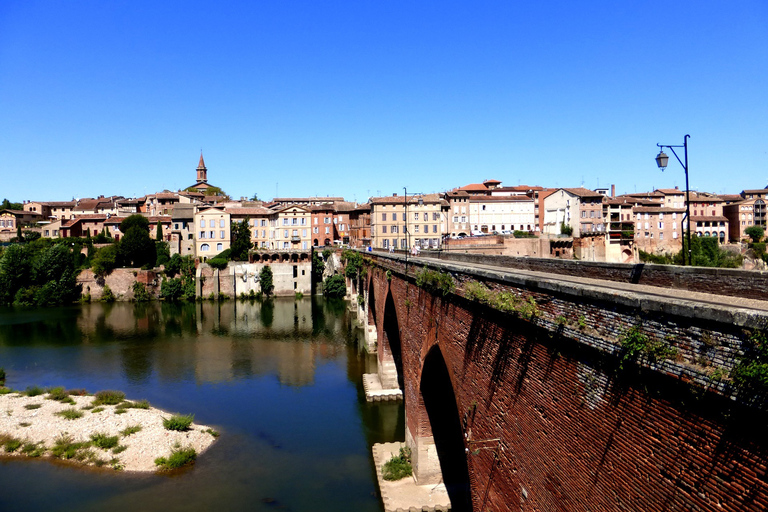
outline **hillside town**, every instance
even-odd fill
[[[721,246],[742,252],[750,226],[766,227],[766,198],[768,187],[718,195],[702,191],[690,191],[688,204],[685,191],[675,187],[616,196],[615,187],[591,190],[581,187],[557,188],[535,185],[504,186],[500,180],[487,179],[480,183],[461,184],[442,193],[420,194],[397,194],[371,198],[363,205],[338,197],[276,197],[269,201],[243,198],[235,201],[208,180],[208,171],[201,152],[193,184],[175,192],[166,190],[141,197],[103,196],[62,201],[24,200],[20,209],[8,208],[0,210],[0,242],[8,242],[24,232],[38,233],[43,238],[82,237],[101,234],[118,241],[121,237],[120,225],[128,216],[138,214],[147,217],[153,237],[156,231],[169,245],[171,255],[190,256],[203,262],[230,248],[233,223],[248,221],[254,251],[306,251],[319,246],[338,246],[396,251],[449,250],[518,256],[574,258],[582,260],[628,263],[640,262],[640,254],[670,255],[681,251],[689,211],[692,236],[713,238]]]

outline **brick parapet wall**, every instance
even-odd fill
[[[547,289],[536,283],[530,288],[489,275],[453,273],[461,285],[470,279],[482,282],[491,289],[511,291],[535,299],[539,312],[534,321],[497,311],[454,294],[440,299],[413,285],[417,269],[410,264],[406,277],[403,259],[378,259],[369,273],[375,296],[375,317],[381,325],[387,307],[394,308],[402,349],[407,428],[412,435],[431,436],[432,427],[423,411],[419,385],[425,356],[437,347],[446,361],[465,433],[475,440],[500,437],[497,467],[490,450],[467,456],[475,510],[660,510],[765,510],[768,506],[768,447],[763,435],[768,424],[765,413],[707,387],[706,368],[692,360],[706,353],[714,365],[731,366],[743,339],[742,328],[756,322],[755,317],[734,310],[724,317],[713,310],[710,316],[684,304],[671,311],[625,295],[614,301],[591,289],[579,296],[566,289]],[[647,335],[666,338],[681,352],[678,360],[618,370],[616,338],[627,328],[636,325],[639,318]],[[579,316],[587,318],[587,328],[579,327]],[[385,344],[383,326],[378,326],[380,340]]]
[[[535,258],[468,254],[442,251],[429,254],[430,256],[447,261],[497,265],[505,267],[621,282],[629,282],[653,286],[666,287],[709,293],[756,299],[768,299],[768,271],[761,271],[696,267],[685,267],[670,265],[609,263],[566,260],[551,258]]]

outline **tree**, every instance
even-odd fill
[[[16,203],[10,202],[6,197],[0,204],[0,210],[8,209],[13,210],[17,210],[19,211],[23,210],[23,204],[21,203]]]
[[[155,243],[149,238],[149,222],[147,218],[141,215],[131,215],[121,222],[120,227],[120,231],[125,234],[119,244],[118,251],[119,261],[123,266],[132,267],[141,267],[149,264],[154,265],[156,261],[156,250]]]
[[[156,259],[155,266],[165,265],[169,262],[170,258],[170,250],[169,243],[164,241],[155,241],[156,251]]]
[[[748,226],[743,232],[752,239],[752,243],[757,243],[761,240],[764,235],[765,231],[763,227],[758,225]]]
[[[162,227],[160,221],[158,221],[157,224],[155,240],[157,241],[161,241],[163,240]]]
[[[272,270],[269,265],[265,265],[261,270],[259,274],[259,280],[261,288],[262,293],[268,298],[272,293],[274,289],[273,278],[273,274]]]
[[[334,274],[326,279],[324,283],[323,290],[324,295],[334,298],[343,298],[346,294],[346,285],[344,276],[340,274]]]
[[[14,244],[9,247],[4,251],[2,259],[0,259],[0,304],[8,305],[12,303],[17,292],[22,288],[30,285],[30,264],[27,253],[24,247],[20,245]]]
[[[244,261],[248,260],[248,252],[253,246],[251,239],[251,232],[247,218],[240,222],[233,222],[231,226],[232,240],[230,251],[229,259],[235,261]]]
[[[118,261],[118,245],[114,244],[111,244],[98,250],[92,259],[91,264],[91,268],[95,275],[103,277],[117,267]]]

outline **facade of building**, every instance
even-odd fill
[[[277,210],[277,216],[274,228],[274,239],[270,241],[275,244],[269,248],[296,251],[301,250],[309,250],[312,245],[312,239],[311,226],[312,214],[309,207],[298,205],[289,205]]]
[[[195,235],[195,255],[203,261],[213,257],[225,250],[230,248],[231,240],[230,215],[224,209],[212,207],[202,209],[196,213],[194,217]]]
[[[439,248],[444,234],[443,228],[446,223],[445,217],[448,211],[448,203],[438,194],[426,194],[428,195],[400,196],[395,195],[385,197],[371,198],[371,230],[372,246],[383,249],[391,248],[397,250],[409,249],[415,246],[434,249]]]
[[[544,198],[544,223],[543,232],[550,235],[557,235],[561,233],[561,228],[563,224],[572,228],[572,236],[576,238],[589,233],[605,233],[605,223],[602,204],[604,196],[593,191],[583,188],[571,188],[565,189],[561,188]]]

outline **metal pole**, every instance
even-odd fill
[[[686,180],[686,204],[687,226],[688,257],[688,263],[690,267],[692,264],[691,229],[690,204],[688,169],[688,160],[687,141],[690,135],[686,134],[684,137],[684,155],[685,163],[684,167]]]
[[[408,188],[404,187],[404,216],[405,224],[404,222],[405,240],[405,259],[406,273],[407,275],[408,253],[408,232],[407,225],[408,221],[407,208],[407,189]]]

